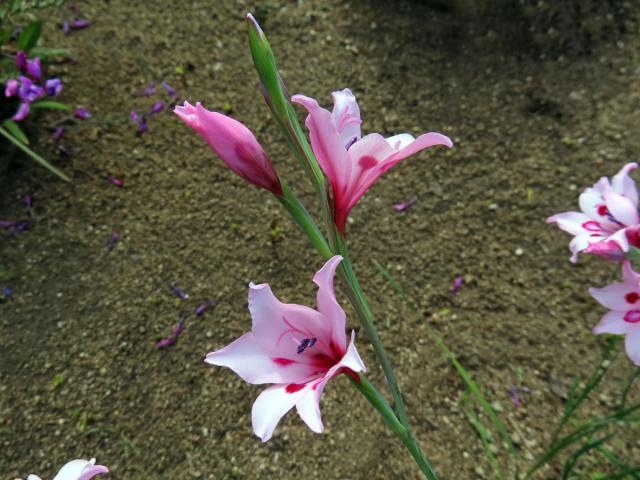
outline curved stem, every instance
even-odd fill
[[[347,296],[354,307],[360,319],[362,325],[372,345],[381,365],[393,397],[395,410],[401,423],[409,430],[409,422],[403,398],[398,385],[394,371],[389,358],[375,327],[373,320],[373,314],[363,293],[351,264],[346,245],[343,239],[337,234],[337,250],[344,258],[339,269],[339,273],[347,287]]]

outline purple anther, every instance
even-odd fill
[[[162,86],[172,98],[174,101],[177,97],[177,94],[175,90],[165,82],[162,82],[161,86]]]
[[[520,387],[513,385],[509,389],[512,402],[516,408],[516,409],[520,407],[522,403],[521,398],[519,394],[521,393],[525,393],[529,394],[531,392],[529,388],[525,387]]]
[[[353,137],[345,146],[346,150],[349,150],[358,139],[357,137]]]
[[[69,35],[69,34],[71,30],[70,25],[68,21],[64,21],[62,24],[62,28],[65,35]]]
[[[180,288],[179,288],[175,282],[170,283],[170,288],[173,293],[180,298],[180,300],[184,301],[188,299],[188,295]]]
[[[297,347],[297,352],[298,354],[302,354],[306,349],[312,347],[317,342],[317,338],[303,338]]]
[[[71,29],[78,30],[86,28],[92,25],[92,21],[85,19],[75,19],[72,23],[71,21],[70,27]]]

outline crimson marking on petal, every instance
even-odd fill
[[[291,394],[292,394],[301,390],[306,386],[305,384],[301,384],[291,383],[293,384],[288,384],[285,388],[285,392]]]
[[[586,230],[592,232],[599,232],[603,231],[603,228],[598,222],[594,221],[588,221],[584,223],[583,222],[582,227]]]
[[[286,358],[278,357],[274,357],[270,359],[275,363],[281,366],[288,366],[295,363],[295,361]]]
[[[628,323],[639,323],[640,321],[640,310],[631,310],[627,312],[626,312],[624,316],[624,321]]]
[[[633,304],[634,303],[640,299],[640,295],[637,295],[639,294],[635,292],[631,292],[625,295],[625,300],[629,303]]]
[[[606,205],[602,204],[598,206],[597,207],[597,213],[601,216],[605,216],[609,215],[609,211]]]
[[[374,156],[366,155],[362,157],[361,157],[358,162],[361,168],[365,169],[365,170],[369,169],[373,167],[377,164],[377,161]],[[597,222],[592,222],[595,223]]]

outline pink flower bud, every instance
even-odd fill
[[[187,125],[196,130],[228,167],[248,182],[270,191],[278,196],[282,196],[282,188],[276,172],[268,156],[251,131],[241,123],[225,115],[207,110],[198,102],[195,107],[187,102],[182,106],[177,106],[174,111]]]

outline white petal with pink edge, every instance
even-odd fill
[[[638,194],[635,181],[629,176],[629,173],[638,167],[637,163],[633,162],[627,164],[612,178],[611,187],[613,191],[628,198],[636,208],[638,205]]]
[[[296,355],[295,345],[291,345],[290,349],[283,352],[271,351],[264,348],[261,343],[257,341],[253,332],[248,332],[230,344],[219,350],[209,353],[205,359],[206,363],[230,368],[246,382],[252,384],[277,383],[286,383],[302,381],[317,372],[318,368],[304,363],[304,357]]]
[[[635,304],[640,305],[640,295],[636,292],[637,288],[626,283],[615,283],[602,288],[590,288],[589,291],[593,298],[602,305],[611,310],[622,312],[633,309]],[[634,301],[626,300],[629,298]]]
[[[336,255],[326,262],[324,266],[315,274],[313,280],[318,287],[317,297],[318,311],[323,314],[331,326],[331,338],[341,354],[346,351],[346,335],[345,331],[346,321],[346,315],[344,311],[337,301],[334,289],[334,282],[335,272],[342,260],[341,256]]]

